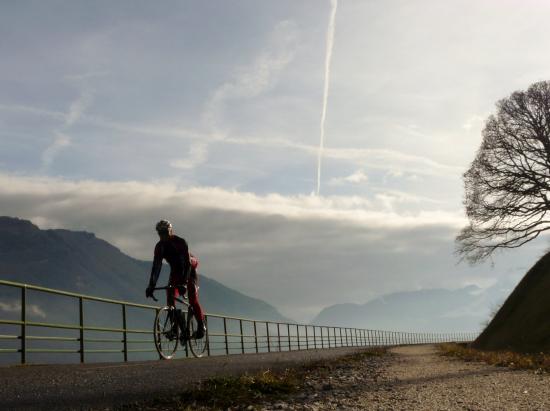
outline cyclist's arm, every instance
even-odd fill
[[[189,252],[187,243],[184,239],[183,241],[184,245],[182,252],[183,251],[180,256],[183,268],[184,280],[186,284],[189,277],[191,268]]]
[[[159,242],[155,248],[154,257],[153,263],[150,276],[149,284],[149,288],[153,288],[155,287],[162,268],[162,263],[163,255],[162,250],[162,246]]]

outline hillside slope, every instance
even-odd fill
[[[522,352],[550,352],[550,253],[547,253],[530,269],[506,300],[490,323],[474,343],[475,348],[489,350],[510,350]]]
[[[0,279],[26,283],[104,297],[151,304],[152,300],[145,300],[144,290],[149,278],[151,262],[141,261],[127,256],[114,246],[90,233],[56,229],[52,230],[41,230],[29,221],[8,217],[0,217]],[[272,306],[263,301],[247,296],[201,274],[200,291],[201,302],[207,312],[280,321],[288,320]],[[168,268],[164,266],[159,283],[166,281]],[[5,292],[0,289],[0,295]]]

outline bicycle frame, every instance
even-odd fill
[[[160,290],[170,290],[182,287],[186,288],[186,286],[182,285],[175,285],[177,286],[167,285],[169,286],[161,287],[157,287],[153,289],[153,291]],[[174,300],[181,303],[187,307],[191,306],[189,304],[188,297],[178,297],[174,296]],[[154,295],[153,294],[152,299],[158,303],[158,299],[154,297]]]

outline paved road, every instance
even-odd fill
[[[180,390],[189,384],[211,376],[228,375],[237,375],[247,372],[256,372],[266,369],[282,369],[315,360],[332,358],[356,352],[357,348],[338,348],[327,350],[296,351],[288,353],[253,354],[168,361],[157,361],[105,364],[22,366],[0,367],[0,409],[5,410],[18,410],[83,409],[109,407],[115,404],[126,403]]]

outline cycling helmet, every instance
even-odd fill
[[[163,220],[165,219],[161,220],[156,224],[156,230],[158,233],[165,232],[169,232],[172,228],[172,224],[167,220]]]

